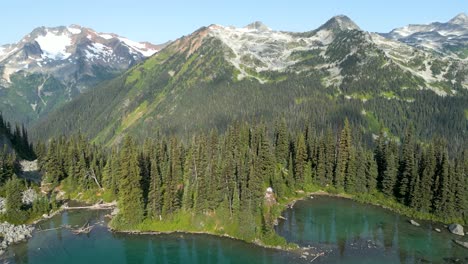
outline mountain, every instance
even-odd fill
[[[0,110],[13,121],[30,123],[78,95],[82,92],[104,80],[110,79],[127,70],[132,66],[159,51],[165,45],[155,45],[145,42],[141,43],[133,41],[115,34],[99,33],[91,29],[75,25],[50,28],[43,27],[37,28],[14,44],[0,46]]]
[[[468,17],[465,13],[461,13],[446,23],[435,22],[427,25],[410,25],[392,30],[389,34],[381,34],[385,37],[400,41],[412,46],[424,48],[424,49],[458,57],[462,59],[468,59]]]
[[[215,128],[223,131],[230,122],[237,120],[253,120],[271,122],[278,118],[285,118],[291,127],[311,124],[319,131],[342,124],[345,116],[369,138],[383,126],[389,134],[401,135],[408,126],[413,125],[421,138],[426,138],[435,135],[451,136],[454,142],[466,142],[467,130],[466,101],[468,97],[468,74],[466,61],[426,51],[380,35],[363,31],[345,15],[332,18],[316,30],[301,33],[276,31],[258,22],[242,28],[211,25],[198,30],[173,42],[159,52],[120,76],[80,96],[43,119],[34,129],[35,137],[45,139],[54,136],[85,131],[94,141],[112,144],[119,143],[125,134],[133,134],[141,137],[152,136],[157,132],[183,134],[196,131]]]

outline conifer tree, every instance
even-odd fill
[[[162,181],[159,171],[156,158],[151,158],[151,176],[149,192],[148,196],[148,200],[147,213],[148,217],[155,219],[160,217],[162,213],[163,196]]]
[[[141,184],[140,186],[141,180],[140,170],[138,164],[138,159],[136,151],[134,148],[134,143],[133,139],[127,136],[124,141],[121,151],[120,159],[121,167],[120,165],[119,186],[119,208],[120,210],[116,221],[118,225],[128,226],[132,226],[141,222],[144,216],[144,208]]]
[[[345,182],[345,178],[351,161],[351,133],[349,125],[349,122],[346,118],[343,129],[341,132],[339,141],[338,154],[336,165],[335,176],[334,183],[336,187],[340,188],[344,187]]]
[[[6,201],[5,207],[6,211],[7,220],[12,223],[22,223],[26,218],[25,213],[21,210],[22,202],[22,185],[20,180],[14,175],[12,178],[7,181],[5,185]]]
[[[382,183],[382,192],[388,196],[393,198],[395,187],[395,186],[397,179],[397,174],[398,172],[395,158],[392,152],[390,152],[390,151],[386,153],[386,160],[385,158],[386,165],[386,169],[383,176]]]
[[[276,126],[275,137],[275,148],[276,160],[285,167],[287,163],[289,158],[289,140],[286,122],[283,118],[281,121],[277,122]]]
[[[409,204],[410,196],[410,192],[412,188],[412,184],[417,176],[417,166],[415,158],[415,147],[413,139],[413,133],[411,127],[406,133],[405,139],[403,145],[403,149],[399,167],[399,174],[397,186],[398,196],[399,201],[404,204]]]
[[[372,154],[371,153],[367,153],[366,158],[366,163],[365,168],[366,166],[365,173],[366,185],[368,192],[372,193],[377,190],[378,169],[377,163]]]
[[[304,182],[305,184],[304,176],[307,159],[307,152],[304,135],[300,132],[296,141],[295,154],[294,169],[294,173],[295,187],[301,189],[305,188],[304,187]]]

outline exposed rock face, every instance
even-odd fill
[[[3,236],[3,239],[0,244],[0,255],[4,253],[4,251],[8,246],[9,245],[13,243],[17,243],[31,237],[33,232],[34,228],[33,226],[24,225],[20,225],[16,226],[6,222],[0,224],[0,232]]]
[[[419,227],[421,225],[419,223],[411,219],[410,222],[412,225]]]
[[[453,223],[455,224],[452,224],[448,227],[450,232],[457,235],[464,236],[463,226],[462,226],[459,224]]]
[[[22,200],[22,203],[28,205],[32,204],[37,198],[37,194],[35,190],[31,189],[29,189],[23,192]]]
[[[41,174],[39,170],[37,160],[31,161],[24,160],[20,161],[21,171],[20,176],[25,179],[38,183],[40,183],[41,179]]]

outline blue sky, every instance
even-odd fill
[[[277,1],[249,0],[226,1],[220,0],[199,0],[191,1],[169,0],[160,1],[156,0],[73,0],[28,0],[16,1],[11,0],[0,3],[0,21],[1,27],[0,44],[12,43],[17,41],[37,26],[54,26],[76,24],[92,28],[100,32],[112,32],[134,40],[160,43],[186,35],[203,26],[214,24],[243,26],[259,19],[273,29],[292,31],[308,31],[316,28],[335,15],[344,14],[350,17],[364,30],[378,32],[387,32],[396,27],[417,23],[427,23],[435,21],[445,22],[461,12],[468,13],[468,0],[447,0],[443,1],[427,0],[324,0]]]

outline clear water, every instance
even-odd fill
[[[415,227],[408,223],[408,219],[381,208],[332,197],[317,197],[297,202],[293,209],[286,210],[283,215],[288,219],[279,223],[276,231],[287,239],[303,246],[311,246],[316,251],[325,252],[324,256],[314,259],[314,263],[468,263],[468,250],[456,245],[451,241],[457,236],[448,233],[443,226],[436,226],[443,229],[442,234],[431,231],[434,227],[429,223],[421,221],[421,227]],[[12,246],[0,262],[9,263],[69,263],[221,263],[310,263],[311,258],[304,260],[298,254],[266,249],[236,240],[205,235],[172,234],[168,235],[131,235],[110,233],[106,228],[105,211],[80,211],[66,212],[40,224],[39,229],[51,229],[62,225],[81,226],[88,221],[96,227],[88,234],[74,235],[67,229],[57,229],[46,231],[37,231],[29,241]]]
[[[276,231],[290,241],[295,242],[303,246],[317,247],[327,254],[314,262],[321,263],[377,263],[381,264],[388,263],[468,263],[468,250],[456,245],[452,240],[461,238],[449,233],[446,227],[423,221],[418,221],[422,226],[417,227],[410,224],[408,218],[375,206],[362,204],[346,199],[318,196],[311,199],[296,202],[293,209],[286,210],[283,215],[287,220],[281,222]],[[441,234],[433,231],[435,227],[442,229]]]
[[[269,250],[243,242],[230,239],[206,235],[191,235],[183,234],[161,235],[137,235],[117,234],[109,232],[106,227],[104,215],[109,212],[97,211],[86,211],[85,210],[65,212],[40,225],[43,230],[59,227],[63,224],[80,227],[88,221],[92,224],[97,224],[89,234],[74,235],[67,229],[61,229],[45,231],[39,231],[27,242],[12,246],[7,253],[5,262],[12,263],[45,263],[49,264],[58,263],[62,264],[85,263],[196,263],[204,264],[214,263],[239,263],[243,264],[254,263],[300,263],[299,256],[276,250]]]

